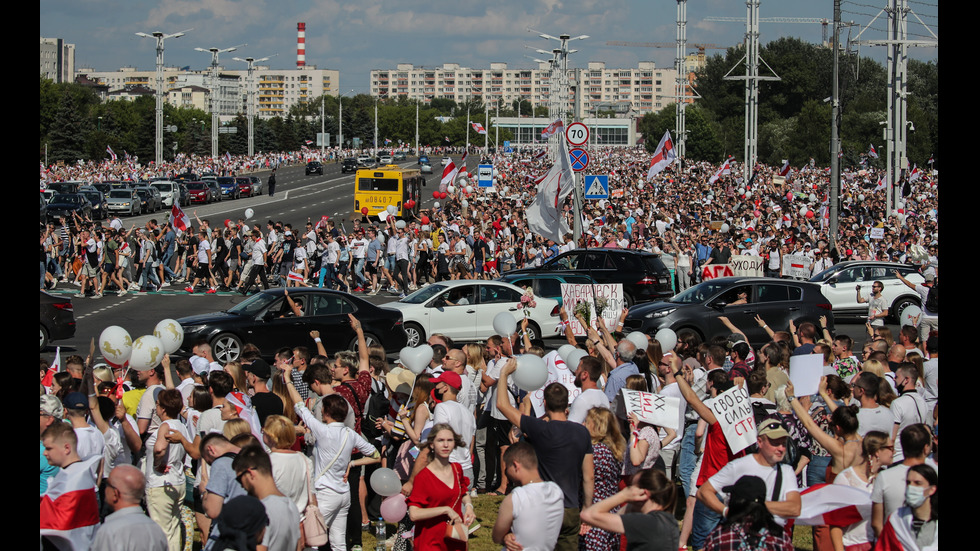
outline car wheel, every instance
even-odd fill
[[[241,354],[243,346],[241,340],[235,335],[231,333],[221,333],[211,343],[215,360],[223,364],[238,360]]]
[[[44,351],[47,346],[49,337],[45,328],[42,324],[40,327],[40,351]]]
[[[380,339],[376,336],[370,333],[365,333],[364,337],[367,345],[369,347],[376,344],[381,345]],[[358,340],[355,336],[348,345],[348,349],[355,352],[358,352]]]
[[[898,298],[890,310],[891,316],[895,323],[901,324],[901,317],[904,310],[911,306],[919,306],[918,302],[910,297],[906,296]]]
[[[624,292],[624,297],[625,307],[628,308],[632,307],[635,303],[634,299],[630,293],[626,292],[625,294]]]
[[[423,329],[416,323],[405,323],[405,330],[407,337],[407,341],[406,346],[411,347],[415,347],[425,342],[425,334]]]
[[[528,337],[532,342],[536,339],[541,339],[541,332],[539,328],[535,322],[529,321],[527,330],[528,332]]]

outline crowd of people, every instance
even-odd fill
[[[517,332],[461,345],[442,335],[431,335],[432,363],[417,375],[361,342],[357,353],[324,350],[317,334],[298,335],[275,351],[246,346],[240,362],[217,364],[207,343],[197,343],[192,357],[139,372],[72,355],[58,374],[41,365],[41,536],[48,543],[74,542],[76,548],[125,548],[131,540],[152,549],[189,549],[196,529],[206,549],[294,549],[320,536],[308,524],[320,517],[331,549],[356,549],[383,505],[370,476],[382,468],[397,472],[407,510],[389,535],[395,549],[460,549],[476,526],[472,500],[482,493],[503,496],[491,537],[509,549],[740,549],[790,549],[805,490],[832,483],[860,489],[870,495],[871,514],[858,523],[813,527],[814,549],[938,548],[938,319],[920,331],[908,325],[893,335],[887,326],[869,323],[869,338],[859,354],[851,338],[808,323],[771,329],[772,341],[754,349],[734,327],[703,342],[695,333],[681,331],[671,351],[652,338],[644,351],[612,327],[584,325],[584,343],[567,334],[567,342],[588,352],[577,365],[568,365],[575,386],[545,385],[537,402],[513,383],[517,355],[527,352],[564,366],[557,353]],[[938,177],[929,173],[908,184],[902,203],[888,213],[875,169],[844,173],[840,234],[830,235],[825,201],[828,173],[807,168],[779,184],[773,168],[757,167],[750,181],[739,181],[737,164],[714,180],[715,167],[700,163],[645,179],[649,155],[635,150],[608,151],[594,160],[623,198],[597,202],[583,212],[583,241],[552,242],[529,231],[524,214],[546,165],[533,151],[492,159],[498,170],[495,192],[470,191],[459,179],[448,197],[415,219],[341,222],[309,219],[304,228],[272,220],[263,225],[241,219],[219,228],[200,218],[185,233],[152,220],[141,228],[74,220],[42,230],[42,289],[66,279],[91,296],[152,290],[186,280],[188,292],[236,289],[247,294],[258,279],[262,285],[324,285],[354,292],[403,294],[440,279],[490,278],[511,268],[534,266],[576,246],[636,248],[660,253],[680,290],[697,282],[701,266],[742,254],[764,256],[768,275],[780,276],[782,254],[807,255],[814,273],[845,258],[915,262],[933,288],[938,280]],[[737,385],[751,398],[758,438],[754,447],[733,454],[710,400]],[[625,412],[622,388],[680,398],[683,418],[677,429],[655,426]],[[817,394],[798,397],[788,376],[789,358],[801,354],[821,354],[826,371]],[[82,490],[83,506],[66,511],[65,489]],[[680,526],[673,516],[683,502],[685,513]]]

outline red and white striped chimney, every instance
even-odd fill
[[[305,66],[305,23],[300,21],[297,25],[297,68],[301,68]]]

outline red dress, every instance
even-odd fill
[[[450,488],[427,468],[416,474],[412,492],[407,501],[408,507],[430,508],[450,506],[462,517],[462,499],[469,485],[469,479],[463,475],[461,465],[451,462],[454,478],[454,486]],[[414,548],[420,550],[441,550],[445,551],[466,549],[466,543],[445,538],[448,517],[444,515],[415,522]]]

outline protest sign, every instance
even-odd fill
[[[588,313],[585,317],[592,328],[598,330],[596,323],[596,306],[600,310],[599,314],[603,317],[606,327],[611,330],[615,329],[623,309],[626,305],[622,284],[568,284],[562,283],[561,287],[563,307],[567,313],[573,332],[575,336],[583,336],[587,334],[575,318],[576,308],[588,308]]]
[[[884,228],[878,227],[874,227],[876,228],[871,228],[870,233],[870,238],[878,240],[884,239]]]
[[[747,391],[743,388],[736,386],[706,402],[714,414],[717,421],[721,426],[727,442],[733,453],[737,453],[757,442],[757,436],[752,406]]]
[[[544,388],[554,382],[558,382],[565,386],[569,393],[569,405],[581,393],[581,389],[575,386],[575,379],[574,368],[569,369],[567,365],[558,354],[558,351],[551,351],[543,357],[548,369],[548,378],[542,387],[530,393],[531,401],[535,411],[539,415],[544,413]]]
[[[758,256],[742,255],[735,255],[730,259],[729,264],[734,276],[743,277],[763,277],[764,273],[764,259]]]
[[[803,255],[793,254],[789,254],[782,257],[782,275],[795,278],[809,279],[811,275],[809,267],[812,262],[809,258]]]
[[[702,281],[722,277],[729,277],[735,275],[730,265],[726,264],[723,265],[719,264],[710,264],[703,267],[702,272]]]
[[[680,426],[680,398],[622,388],[622,393],[627,414],[635,413],[641,421],[677,431]]]
[[[789,377],[793,384],[796,395],[801,396],[805,396],[817,394],[819,385],[820,378],[824,371],[822,354],[801,354],[803,355],[791,356],[790,361]]]

